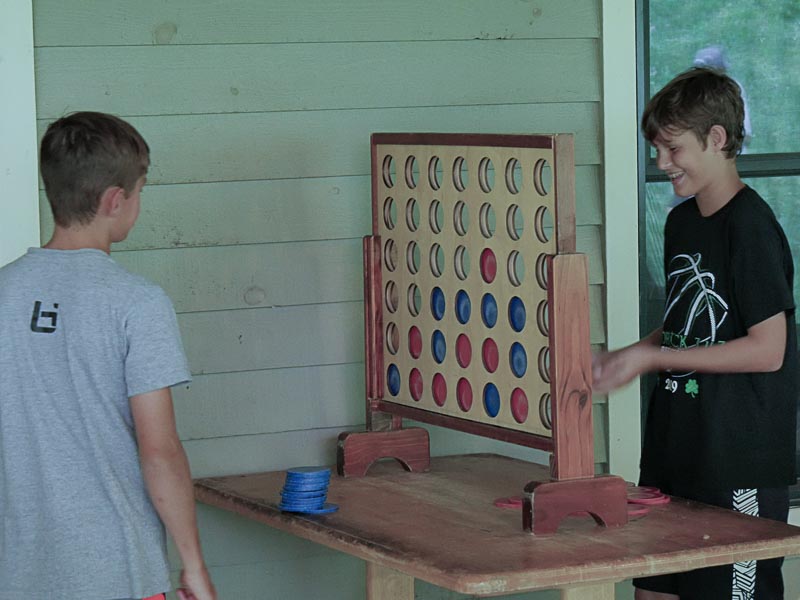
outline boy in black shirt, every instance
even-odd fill
[[[641,461],[641,484],[660,487],[664,492],[766,518],[786,521],[788,514],[788,486],[795,482],[794,464],[797,384],[797,358],[793,292],[793,265],[787,238],[769,206],[738,177],[735,160],[743,142],[743,103],[738,85],[731,78],[709,69],[693,69],[676,77],[649,101],[642,118],[642,132],[657,151],[657,166],[668,175],[676,195],[690,198],[671,211],[666,222],[664,259],[666,296],[663,326],[634,345],[596,357],[594,367],[594,389],[601,393],[621,386],[644,372],[658,371],[658,382],[650,400]],[[637,600],[783,599],[781,558],[698,570],[685,573],[634,580]]]

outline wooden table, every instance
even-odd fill
[[[307,516],[281,512],[277,507],[286,472],[278,472],[200,479],[195,482],[196,497],[202,502],[228,510],[367,561],[367,597],[371,600],[413,600],[415,577],[464,594],[491,596],[559,587],[564,600],[612,600],[615,582],[637,576],[675,572],[742,561],[800,554],[800,528],[679,499],[666,505],[652,507],[650,513],[619,528],[603,529],[588,517],[567,518],[554,536],[535,537],[522,531],[520,510],[496,508],[494,498],[519,495],[527,481],[547,478],[546,467],[496,455],[478,454],[435,458],[428,473],[406,473],[394,461],[376,464],[365,478],[346,479],[333,475],[327,500],[341,506],[338,512],[322,516]]]

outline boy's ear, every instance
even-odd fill
[[[712,126],[709,132],[708,137],[709,142],[714,150],[721,151],[727,143],[727,132],[723,126],[717,124]]]
[[[122,202],[125,198],[125,192],[123,188],[116,186],[112,186],[105,189],[101,195],[98,210],[98,214],[109,217],[117,214],[122,206]]]

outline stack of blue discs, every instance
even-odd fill
[[[327,493],[331,472],[329,468],[323,467],[298,467],[287,470],[285,484],[281,492],[281,502],[279,507],[282,511],[311,514],[323,514],[335,512],[338,508],[338,505],[326,503]]]

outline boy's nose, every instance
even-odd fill
[[[656,159],[656,165],[659,170],[666,170],[671,164],[668,153],[664,153],[658,152]]]

